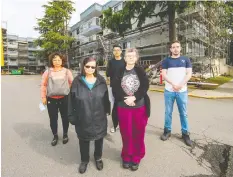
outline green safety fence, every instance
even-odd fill
[[[12,70],[11,73],[13,75],[21,75],[22,73],[22,71],[20,70]]]

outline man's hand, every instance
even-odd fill
[[[180,85],[176,85],[172,84],[172,87],[175,92],[179,92],[182,88],[184,86]]]

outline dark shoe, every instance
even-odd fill
[[[163,136],[162,134],[160,138],[162,138],[160,139],[164,141],[168,140],[171,135],[171,131],[165,130],[164,131]]]
[[[63,144],[66,144],[69,140],[68,135],[66,133],[63,137]]]
[[[124,160],[122,163],[122,167],[125,169],[129,169],[131,165],[131,163],[129,162],[124,162]]]
[[[186,145],[192,147],[193,145],[193,143],[190,139],[189,134],[182,133],[182,137]]]
[[[96,167],[100,172],[103,168],[103,163],[102,159],[98,159],[100,160],[96,160]]]
[[[79,173],[83,174],[84,173],[86,172],[87,167],[88,163],[86,162],[81,162],[80,166],[79,167]]]
[[[139,166],[139,163],[132,163],[131,168],[132,171],[134,171],[138,170]]]
[[[54,137],[51,143],[52,147],[53,146],[57,145],[58,139],[58,135],[54,135]]]

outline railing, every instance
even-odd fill
[[[18,66],[18,62],[17,61],[15,62],[9,61],[7,64],[11,66]]]
[[[38,65],[38,62],[36,61],[29,61],[28,64],[31,65]]]
[[[18,52],[10,52],[8,49],[8,54],[7,52],[8,56],[18,56]]]
[[[20,51],[24,51],[29,49],[26,47],[18,47],[19,52]]]
[[[27,65],[28,63],[28,61],[18,61],[18,64],[21,65]]]

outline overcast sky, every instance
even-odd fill
[[[43,17],[44,13],[44,8],[43,10],[42,5],[46,4],[49,0],[1,0],[1,6],[2,4],[1,11],[2,21],[6,21],[7,23],[7,29],[9,34],[15,34],[20,36],[21,37],[37,37],[40,35],[35,31],[34,31],[33,27],[36,26],[36,18],[40,18]],[[73,13],[72,18],[70,24],[70,26],[74,24],[80,20],[80,13],[81,13],[95,2],[100,4],[102,5],[109,1],[110,0],[73,0],[75,9],[77,11]]]

